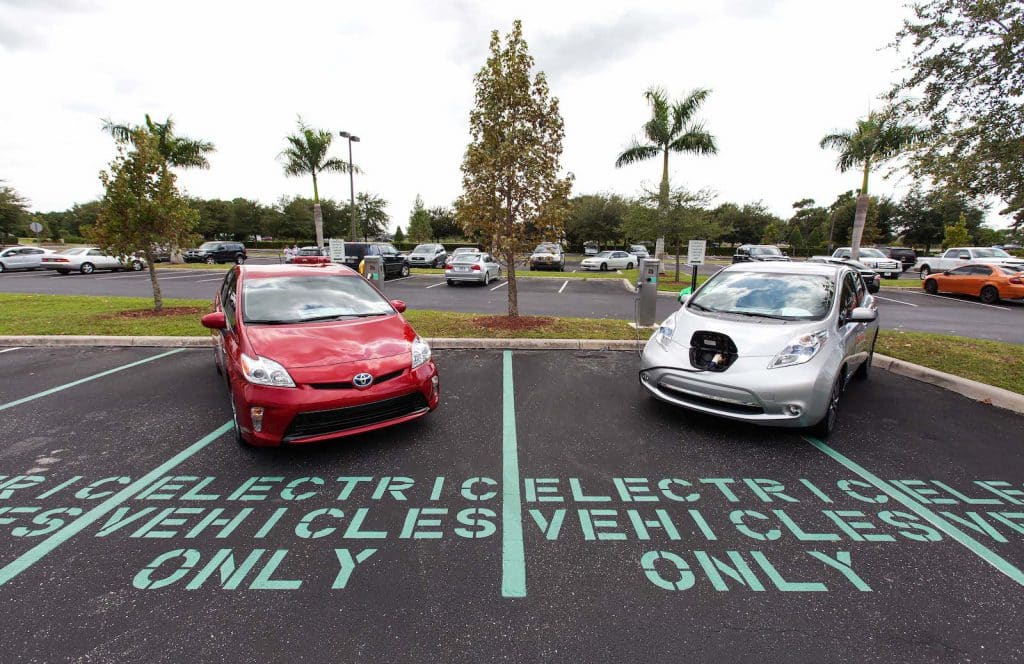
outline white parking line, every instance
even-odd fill
[[[426,287],[428,289],[433,288],[438,286],[443,285],[447,282],[443,281],[442,281],[437,283],[436,283]]]
[[[559,294],[561,294],[564,290],[570,281],[566,280],[558,291]]]
[[[493,291],[503,287],[507,285],[508,283],[507,279],[503,282],[497,286],[494,287],[489,290]]]
[[[935,295],[928,293],[916,293],[918,294],[939,299],[943,299],[954,302],[969,304],[997,309],[1007,311],[1011,311],[1010,308],[987,304],[979,302],[974,302],[970,300],[962,300],[960,299],[942,295]]]
[[[98,277],[97,280],[125,279],[126,278],[138,278],[144,274],[142,270],[137,272],[133,272],[129,274],[112,276]]]
[[[407,279],[412,278],[412,275],[405,277],[401,277],[394,279],[389,280],[392,282],[395,282]]]
[[[0,354],[1,354],[22,349],[22,347],[11,347],[13,348],[9,348],[1,350],[0,349]]]
[[[875,295],[874,299],[907,305],[907,306],[918,307],[919,305],[901,301]]]
[[[161,282],[169,280],[189,278],[194,278],[204,276],[206,275],[202,273],[194,274],[179,275],[168,277],[158,277]],[[221,279],[225,278],[222,276],[217,279]]]
[[[207,279],[197,280],[196,284],[197,283],[202,283],[214,281],[224,281],[223,277],[216,277],[218,278]]]

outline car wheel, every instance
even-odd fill
[[[228,393],[232,416],[233,429],[233,436],[237,444],[244,446],[249,446],[249,444],[242,436],[238,419],[238,415],[234,399],[233,392],[230,388]]]
[[[602,263],[600,266],[600,271],[607,271],[608,267],[607,263]]]
[[[858,380],[867,380],[870,376],[874,353],[875,345],[877,341],[877,331],[876,333],[867,358],[856,370],[853,377]]]
[[[980,298],[983,303],[992,304],[999,302],[1000,298],[998,291],[994,286],[986,286],[980,290]]]
[[[925,279],[931,272],[929,266],[925,265],[920,270],[920,277],[921,279]]]
[[[937,282],[933,279],[926,279],[924,286],[925,291],[930,294],[937,294],[938,290]]]
[[[811,428],[811,433],[818,438],[825,439],[834,431],[837,420],[838,412],[838,406],[845,382],[845,375],[846,369],[842,367],[830,394],[828,406],[826,411],[821,420]]]
[[[243,264],[245,260],[245,257],[241,254],[237,254],[235,258],[235,263],[239,265]]]
[[[484,273],[484,277],[483,284],[484,286],[488,286],[490,282],[490,274],[489,270],[485,270]]]
[[[212,265],[216,263],[216,259],[215,258],[211,256],[212,257],[207,257],[204,262],[207,264]]]
[[[627,262],[626,267],[627,270],[632,270],[633,268],[633,263],[631,262]]]
[[[131,262],[131,269],[134,271],[140,271],[143,269],[143,265],[141,261],[136,260]]]
[[[62,275],[68,275],[70,272],[70,270],[64,269],[58,269],[57,272]]]
[[[5,267],[2,262],[1,264],[0,262],[0,273],[2,273],[5,271]]]
[[[401,277],[408,277],[410,273],[410,269],[408,265],[409,264],[403,264],[400,271]]]
[[[83,274],[92,274],[95,270],[94,265],[88,262],[84,262],[80,267],[80,272]]]
[[[446,282],[447,286],[452,287],[456,284],[455,283],[454,280],[448,279]]]

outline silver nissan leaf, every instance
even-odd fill
[[[877,307],[858,273],[845,265],[794,263],[737,263],[717,273],[690,296],[680,295],[681,307],[663,322],[644,347],[639,374],[641,384],[659,399],[686,408],[718,416],[762,425],[811,428],[816,435],[827,436],[835,426],[839,399],[851,377],[867,378],[878,332]]]

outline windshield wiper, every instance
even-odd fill
[[[751,317],[758,317],[778,320],[791,321],[801,319],[797,317],[754,312],[730,311],[725,313],[731,313]]]
[[[272,325],[293,324],[300,321],[293,320],[277,319],[255,319],[251,320],[246,320],[245,323],[248,324],[261,324]]]
[[[295,322],[313,322],[329,320],[338,320],[356,318],[363,318],[368,317],[383,316],[388,314],[381,312],[377,312],[373,313],[343,314],[336,314],[305,318]]]

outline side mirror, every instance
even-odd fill
[[[204,315],[201,320],[201,324],[205,327],[212,330],[222,330],[226,328],[226,321],[224,313],[221,310]]]
[[[864,322],[871,322],[877,320],[877,311],[866,307],[858,307],[853,309],[848,319],[848,322],[853,322],[857,323]]]
[[[692,294],[691,289],[688,287],[681,290],[678,295],[677,299],[680,304],[684,304],[688,301]]]
[[[390,303],[395,310],[399,313],[404,313],[407,307],[406,303],[402,300],[395,299],[390,301]]]
[[[949,270],[945,270],[942,275],[949,276],[951,275],[951,271]]]

